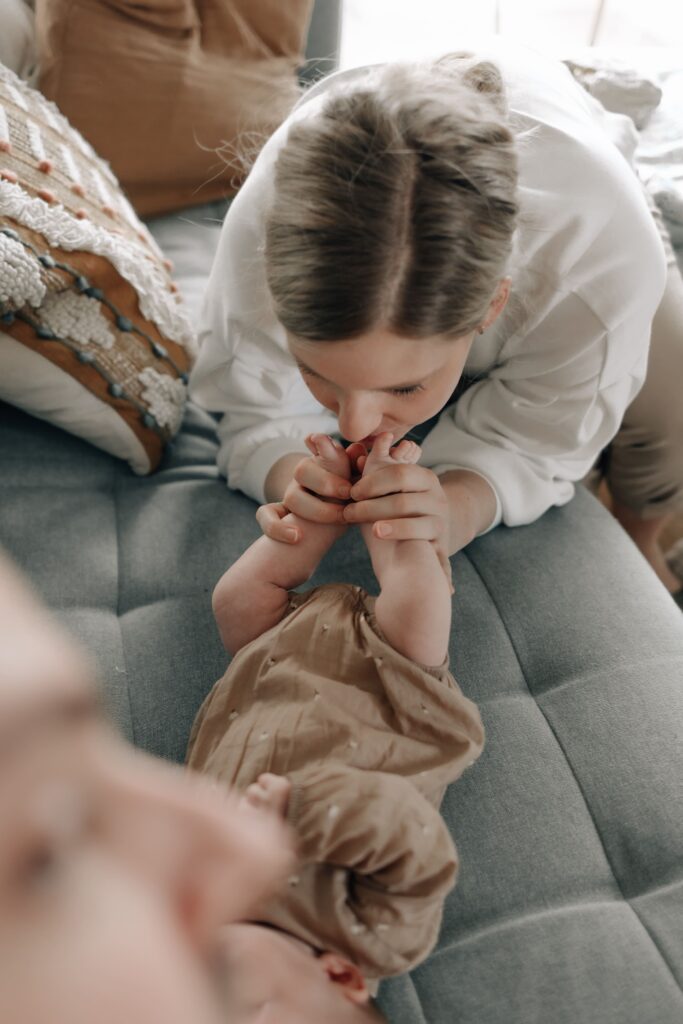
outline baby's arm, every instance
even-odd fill
[[[289,512],[282,521],[297,526],[301,535],[299,541],[291,545],[262,536],[224,573],[213,592],[213,610],[224,647],[232,654],[279,622],[285,613],[288,601],[288,591],[309,579],[327,550],[347,529],[346,524],[323,524],[302,519]],[[339,475],[350,477],[350,462],[342,446],[323,435],[314,435],[307,440],[314,457],[320,459],[327,469]]]
[[[427,540],[394,541],[375,536],[373,524],[362,524],[361,528],[381,590],[375,606],[377,621],[387,640],[394,648],[412,660],[431,666],[441,666],[448,652],[451,618],[451,586],[440,563],[435,547]],[[403,441],[390,450],[391,434],[382,434],[377,438],[364,466],[363,475],[373,472],[394,461],[416,462],[420,454],[419,446],[409,441]]]

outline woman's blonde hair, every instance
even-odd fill
[[[276,163],[274,199],[266,221],[266,275],[278,319],[292,335],[309,340],[336,340],[356,337],[380,325],[405,337],[460,336],[480,326],[509,260],[516,218],[517,162],[513,135],[508,126],[502,79],[496,66],[466,54],[451,54],[430,65],[388,65],[370,73],[359,83],[332,90],[318,113],[294,122]]]

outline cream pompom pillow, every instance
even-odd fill
[[[185,403],[187,378],[194,352],[194,334],[159,249],[128,203],[109,167],[41,94],[37,93],[0,64],[0,398],[85,439],[128,462],[136,473],[146,474],[158,466],[165,444],[179,428]]]

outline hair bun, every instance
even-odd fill
[[[469,85],[480,92],[498,95],[502,95],[504,90],[502,76],[496,65],[489,61],[484,60],[474,62],[464,71],[463,80]]]
[[[491,99],[499,110],[505,112],[505,89],[503,80],[500,70],[492,61],[480,58],[471,52],[459,51],[446,54],[437,61],[437,66],[449,73],[455,75],[467,86],[480,93],[485,94]]]

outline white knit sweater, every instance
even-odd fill
[[[551,506],[567,503],[602,448],[612,439],[645,377],[651,321],[663,293],[666,271],[662,245],[630,161],[637,137],[629,118],[608,113],[573,80],[565,66],[510,43],[489,46],[482,55],[494,59],[502,71],[520,156],[520,220],[510,272],[513,283],[512,297],[500,319],[474,342],[464,372],[484,376],[445,411],[424,441],[422,463],[439,474],[451,468],[467,468],[487,478],[498,498],[497,518],[510,526],[531,523]],[[273,314],[264,271],[264,218],[271,195],[274,163],[293,118],[315,117],[329,88],[357,80],[368,68],[336,74],[318,84],[266,144],[226,217],[204,304],[199,357],[190,385],[194,399],[220,414],[218,465],[232,486],[263,502],[265,477],[276,460],[287,452],[307,452],[302,439],[311,431],[335,432],[336,418],[313,399],[287,350],[284,330]]]

